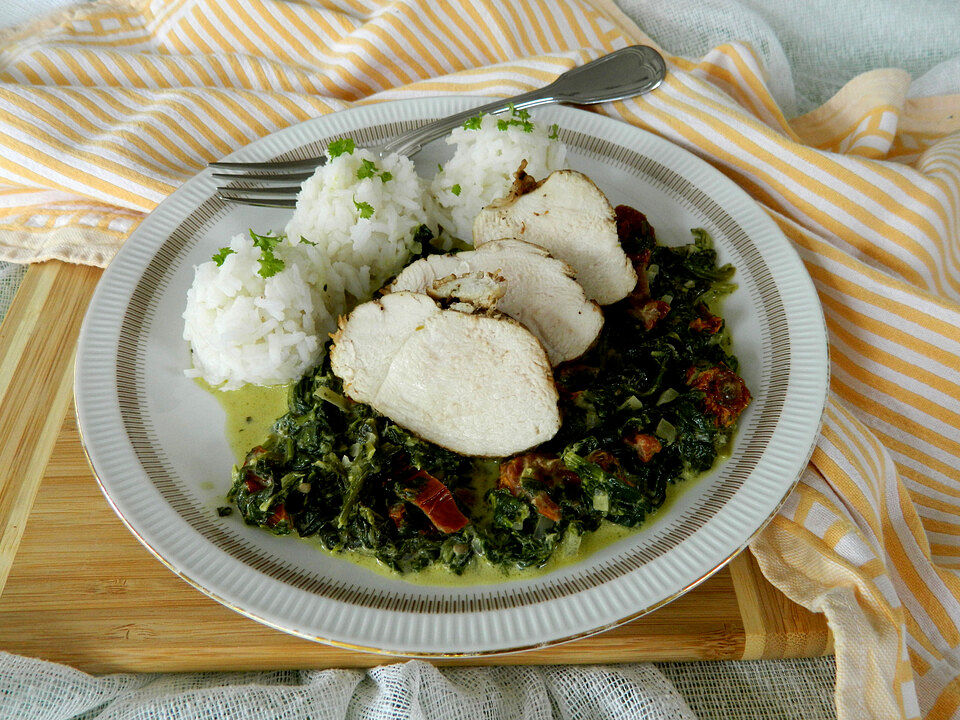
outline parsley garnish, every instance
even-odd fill
[[[465,121],[462,128],[469,130],[476,130],[481,129],[482,115],[478,114],[478,115],[472,117]]]
[[[249,232],[255,246],[261,250],[261,256],[259,260],[260,266],[258,273],[261,277],[266,278],[272,277],[284,269],[285,265],[283,260],[276,257],[273,251],[283,238],[283,236],[258,235],[251,228]]]
[[[555,123],[550,126],[550,131],[548,137],[550,139],[558,139],[559,129],[559,125]]]
[[[355,144],[353,138],[343,138],[330,142],[327,149],[329,158],[335,158],[343,154],[352,154],[355,149]]]
[[[534,131],[534,126],[530,119],[530,114],[526,109],[517,110],[511,104],[510,111],[511,118],[507,119],[499,119],[497,123],[498,130],[505,131],[512,126],[520,127],[522,131],[528,133]]]
[[[283,238],[283,236],[269,235],[259,235],[250,228],[249,233],[255,246],[259,248],[263,251],[267,251],[272,252],[273,250]]]
[[[311,246],[315,246],[318,244],[317,243],[310,241],[304,237],[302,235],[299,240],[300,244],[306,244]]]
[[[212,259],[218,267],[222,266],[226,258],[229,254],[233,254],[236,252],[228,247],[222,247],[217,254],[212,255]]]
[[[264,251],[259,261],[260,267],[258,274],[265,278],[271,277],[284,270],[285,264],[283,260],[275,256],[272,252]]]
[[[361,159],[361,167],[357,170],[356,175],[358,179],[364,179],[372,177],[376,175],[378,171],[378,169],[375,163],[368,159]]]
[[[459,184],[455,184],[451,187],[451,191],[455,196],[459,196],[461,193],[461,187]]]
[[[363,202],[358,202],[354,199],[354,204],[359,213],[360,218],[369,218],[374,214],[374,209],[369,203]]]
[[[358,168],[356,175],[358,179],[364,179],[373,177],[379,175],[381,181],[385,183],[392,179],[392,174],[388,171],[380,171],[374,162],[367,159],[361,159],[361,168]]]

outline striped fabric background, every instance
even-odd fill
[[[655,93],[601,110],[661,135],[706,159],[750,192],[794,242],[818,288],[830,334],[833,389],[818,447],[800,485],[783,510],[751,547],[766,576],[794,601],[827,615],[836,638],[838,715],[846,720],[956,716],[960,709],[960,161],[960,97],[905,99],[909,77],[901,71],[876,71],[858,77],[821,109],[788,122],[766,89],[763,71],[747,46],[718,47],[696,64],[671,57],[669,77]],[[0,34],[0,259],[29,263],[52,258],[104,266],[147,211],[206,163],[270,131],[356,103],[446,93],[510,95],[544,84],[568,68],[645,37],[606,0],[290,0],[101,0],[26,29]]]

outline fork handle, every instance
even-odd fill
[[[381,147],[381,155],[396,153],[410,155],[417,152],[424,144],[444,135],[470,118],[482,114],[498,114],[513,108],[518,110],[553,103],[561,103],[585,105],[619,100],[645,93],[657,87],[665,76],[666,66],[662,56],[652,47],[636,45],[627,47],[565,72],[549,85],[511,98],[502,99],[458,113],[414,129],[395,138]]]

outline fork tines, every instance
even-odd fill
[[[231,170],[236,172],[266,170],[284,170],[307,169],[315,170],[319,166],[324,164],[326,157],[321,158],[309,158],[301,160],[283,161],[251,162],[215,162],[209,163],[209,167],[220,170]]]
[[[293,208],[297,205],[295,196],[279,197],[264,197],[254,194],[248,194],[242,195],[237,193],[236,189],[226,188],[222,188],[217,190],[217,197],[225,201],[260,207],[289,208]],[[249,192],[249,188],[241,192]]]
[[[261,182],[284,181],[301,181],[305,180],[313,175],[313,171],[304,171],[300,172],[276,173],[233,173],[215,172],[211,175],[217,179],[225,180],[246,181]]]
[[[215,171],[211,175],[218,180],[226,180],[230,183],[217,188],[217,196],[224,201],[264,207],[275,207],[292,208],[297,203],[295,199],[301,188],[289,183],[300,183],[313,175],[317,167],[324,164],[326,158],[310,158],[302,160],[241,163],[229,162],[220,162],[210,163],[210,167]]]

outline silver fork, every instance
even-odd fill
[[[381,145],[368,148],[383,157],[392,153],[414,155],[425,144],[445,134],[478,114],[497,114],[512,109],[518,110],[553,103],[587,105],[624,99],[645,93],[657,87],[665,76],[666,66],[662,57],[654,48],[639,45],[626,47],[564,73],[549,85],[523,94],[470,109],[415,128]],[[235,183],[218,187],[218,196],[225,201],[265,207],[294,207],[301,182],[307,179],[328,159],[324,156],[295,161],[276,161],[245,163],[227,162],[210,163],[215,178]],[[259,184],[252,187],[237,182]]]

